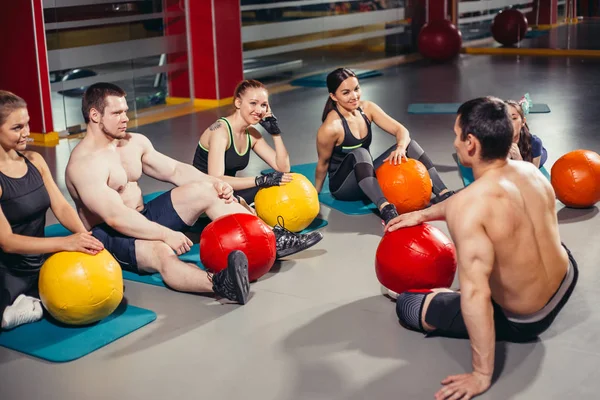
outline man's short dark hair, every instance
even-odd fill
[[[481,144],[481,160],[488,161],[507,158],[510,149],[512,144],[513,134],[513,128],[508,108],[504,101],[495,97],[482,97],[473,99],[462,104],[459,108],[457,114],[459,115],[458,124],[461,129],[461,140],[466,140],[468,134],[471,134],[477,138]]]
[[[126,96],[126,92],[115,84],[101,82],[92,85],[88,87],[83,96],[82,103],[82,112],[86,124],[89,123],[89,115],[92,108],[94,108],[103,115],[107,96],[113,96],[122,97]]]

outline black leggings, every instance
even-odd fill
[[[564,279],[556,293],[542,310],[540,317],[531,321],[521,321],[510,319],[506,313],[497,303],[492,300],[494,311],[494,321],[497,340],[516,342],[524,342],[532,340],[548,329],[569,299],[577,283],[579,274],[577,263],[569,250],[564,245],[569,257],[570,269]],[[460,292],[442,292],[435,295],[431,301],[425,317],[425,321],[436,328],[430,335],[443,336],[457,338],[468,338],[469,334],[462,314]]]
[[[347,154],[336,171],[329,176],[329,186],[332,196],[339,200],[350,201],[363,200],[367,198],[379,207],[386,200],[376,180],[375,170],[382,165],[385,159],[398,147],[394,144],[373,161],[369,151],[363,148],[358,148],[353,150]],[[423,163],[428,170],[433,184],[433,192],[437,195],[442,191],[447,189],[440,177],[431,160],[420,146],[415,140],[411,140],[406,151],[406,157],[415,159]]]

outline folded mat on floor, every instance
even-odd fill
[[[460,107],[461,103],[414,103],[409,105],[408,110],[409,114],[456,114],[459,107]],[[536,104],[535,103],[530,107],[529,113],[550,113],[550,109],[548,105],[540,103]]]
[[[531,30],[527,32],[525,36],[526,39],[532,38],[536,38],[541,37],[548,35],[550,31],[548,30]]]
[[[292,86],[309,87],[327,87],[326,79],[329,72],[302,77],[291,81],[290,83]],[[379,71],[375,70],[364,70],[360,69],[354,71],[358,79],[365,79],[380,76],[383,74]]]
[[[157,316],[153,311],[129,305],[124,301],[110,316],[95,324],[87,326],[69,326],[61,324],[50,317],[45,317],[37,322],[20,326],[12,330],[0,332],[0,346],[4,347],[42,359],[53,362],[66,362],[78,359],[146,325],[155,320]]]
[[[465,187],[471,184],[475,180],[474,178],[472,169],[464,166],[459,161],[456,153],[453,153],[453,158],[457,165],[459,169],[459,173]],[[551,180],[550,174],[544,166],[540,167],[540,172],[549,180]]]
[[[325,205],[348,215],[363,215],[377,212],[377,207],[370,200],[358,201],[341,201],[334,198],[329,191],[329,187],[328,176],[324,182],[322,190],[319,196],[319,201]],[[295,165],[291,167],[291,172],[293,172],[301,174],[308,178],[314,186],[316,163],[305,164]],[[260,172],[264,174],[272,172],[274,171],[272,169],[268,169]]]

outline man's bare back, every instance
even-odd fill
[[[453,233],[466,218],[478,218],[493,246],[494,262],[490,278],[490,286],[492,297],[503,309],[512,313],[523,315],[531,314],[541,309],[556,292],[567,271],[569,261],[566,251],[562,246],[559,236],[553,191],[551,185],[533,164],[520,161],[509,161],[504,167],[489,171],[466,188],[448,200],[446,211],[446,219],[450,233],[460,251],[462,237]]]
[[[468,338],[471,344],[473,372],[449,376],[441,382],[443,386],[436,394],[436,399],[470,399],[490,388],[494,367],[496,339],[517,342],[531,341],[546,331],[568,301],[575,288],[578,278],[577,261],[560,241],[553,188],[536,166],[525,161],[511,161],[508,156],[516,133],[506,103],[495,97],[481,97],[465,102],[459,107],[454,127],[454,146],[460,163],[473,169],[475,182],[450,198],[429,208],[397,217],[386,226],[387,232],[429,221],[445,220],[456,247],[460,292],[445,288],[434,288],[428,293],[409,291],[399,294],[396,303],[396,313],[403,326],[422,332],[434,332],[442,336]]]
[[[73,181],[87,180],[95,182],[104,182],[120,196],[124,205],[137,211],[141,211],[144,207],[141,189],[137,183],[141,177],[143,170],[142,158],[145,151],[146,138],[141,135],[129,132],[126,138],[117,141],[105,148],[96,148],[94,143],[85,138],[76,146],[71,155],[66,171],[66,179],[67,187],[76,205],[79,215],[88,229],[103,222],[101,218],[87,207],[82,201]]]

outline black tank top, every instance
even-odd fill
[[[246,131],[247,139],[247,146],[245,152],[241,155],[236,149],[232,130],[231,126],[226,118],[219,118],[219,121],[225,122],[229,133],[229,145],[224,153],[225,175],[228,176],[235,176],[237,172],[246,168],[249,162],[250,156],[251,139],[248,131]],[[208,156],[209,150],[206,149],[198,142],[193,162],[194,167],[206,174],[208,174]]]
[[[336,107],[334,109],[339,115],[343,125],[344,131],[344,139],[342,143],[334,147],[331,157],[328,170],[329,174],[333,174],[338,168],[342,161],[348,153],[357,148],[363,147],[368,151],[371,143],[372,137],[371,122],[359,106],[358,110],[364,118],[368,128],[367,135],[361,139],[357,139],[352,133],[346,120]]]
[[[25,157],[18,153],[26,161],[27,171],[23,177],[17,178],[9,177],[0,172],[0,185],[2,192],[0,199],[0,206],[9,223],[14,234],[32,237],[44,237],[44,231],[46,220],[46,213],[51,204],[49,195],[46,189],[41,175],[37,168]],[[47,257],[43,254],[30,254],[26,255],[5,253],[0,249],[0,267],[18,271],[38,271]]]

